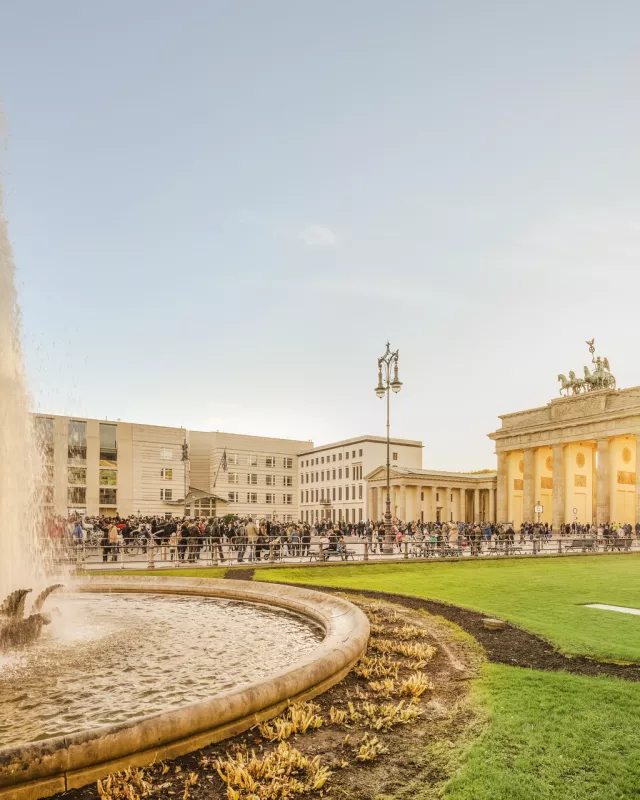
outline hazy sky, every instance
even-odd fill
[[[10,230],[18,266],[29,384],[40,411],[327,441],[365,433],[384,434],[384,407],[375,395],[376,359],[388,338],[400,350],[403,393],[393,398],[392,434],[424,440],[424,466],[445,469],[483,468],[496,463],[486,433],[498,427],[498,414],[544,404],[557,395],[557,373],[581,369],[590,360],[585,340],[593,337],[623,387],[639,384],[638,346],[640,279],[640,9],[639,0],[556,1],[300,0],[180,0],[2,0],[0,16],[0,99],[8,131],[1,164]]]

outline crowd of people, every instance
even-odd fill
[[[100,548],[103,562],[120,560],[122,553],[146,553],[150,544],[155,545],[158,559],[179,564],[196,563],[205,552],[220,561],[252,562],[270,558],[315,556],[324,559],[334,556],[348,558],[350,553],[349,542],[366,541],[368,553],[375,554],[389,551],[384,522],[368,520],[350,524],[343,521],[321,520],[312,524],[229,517],[224,518],[194,519],[183,518],[133,517],[123,519],[116,517],[76,518],[58,526],[58,535],[66,535],[74,545],[88,543]],[[466,550],[476,556],[489,548],[509,553],[527,542],[543,543],[555,534],[549,523],[523,523],[517,530],[512,524],[403,521],[394,519],[392,526],[392,551],[419,555],[432,552],[442,555],[460,555]],[[584,525],[576,522],[560,526],[558,536],[596,539],[603,542],[605,549],[614,549],[616,540],[640,536],[640,522],[633,527],[629,524]]]

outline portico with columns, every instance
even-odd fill
[[[606,389],[555,399],[545,406],[501,416],[501,428],[488,436],[495,442],[497,458],[497,523],[511,522],[518,526],[523,522],[546,521],[556,529],[565,522],[635,524],[640,521],[640,485],[637,466],[640,455],[640,386],[624,390]],[[537,505],[544,507],[540,515],[534,511]]]
[[[470,522],[495,521],[496,505],[496,472],[463,473],[438,471],[406,467],[392,467],[390,471],[390,492],[392,516],[403,522],[414,521],[432,522],[439,521]],[[378,521],[384,518],[387,488],[386,466],[380,466],[367,475],[367,518]]]

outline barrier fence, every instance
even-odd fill
[[[563,537],[519,540],[498,539],[475,541],[420,540],[407,537],[400,543],[394,543],[393,552],[385,552],[383,543],[351,536],[345,538],[345,542],[328,545],[315,536],[309,543],[274,540],[267,542],[248,542],[245,538],[214,540],[205,537],[197,541],[190,540],[174,545],[137,539],[124,540],[114,544],[84,542],[71,544],[66,553],[66,560],[74,561],[78,569],[97,570],[108,568],[129,569],[196,566],[224,566],[265,562],[276,563],[299,563],[341,561],[369,561],[449,558],[454,559],[480,558],[490,556],[546,556],[550,555],[640,551],[640,538],[595,539],[591,537]]]

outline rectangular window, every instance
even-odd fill
[[[248,464],[251,466],[257,466],[258,464],[258,459],[257,455],[249,455],[248,460]]]
[[[293,480],[292,476],[288,475],[289,476],[283,476],[283,485],[289,487],[293,485]]]
[[[323,457],[325,456],[321,457],[321,464],[324,464],[325,458]]]
[[[161,488],[160,491],[160,499],[163,500],[172,500],[172,489],[165,489]]]
[[[341,479],[342,477],[342,468],[338,469],[338,478]]]
[[[321,473],[321,479],[324,483],[324,478],[325,474],[323,470]]]
[[[338,460],[342,460],[342,453],[339,453],[338,456]]]
[[[99,484],[102,486],[116,486],[117,482],[117,470],[109,469],[100,469],[99,476]]]
[[[240,501],[238,499],[239,495],[237,491],[233,491],[228,493],[228,499],[229,503],[236,503]]]
[[[315,479],[317,483],[319,479],[319,474],[317,471],[315,474]]]
[[[397,452],[393,452],[392,456],[392,460],[398,460],[398,454]]]
[[[114,488],[99,488],[99,501],[100,505],[116,505],[117,490]]]
[[[346,451],[345,455],[345,459],[349,459],[349,451]]]
[[[168,448],[161,448],[160,451],[160,458],[163,460],[172,460],[173,458],[173,454],[172,449]]]
[[[275,462],[276,460],[274,456],[267,456],[265,460],[265,466],[269,468],[275,468],[276,464]]]
[[[68,483],[76,485],[86,485],[86,475],[87,471],[86,468],[70,467],[68,469]]]
[[[355,458],[356,456],[356,452],[354,449],[352,452],[352,458]]]
[[[251,485],[257,485],[258,481],[258,475],[254,473],[251,473],[247,475],[247,483]]]
[[[336,460],[336,454],[333,454],[333,458],[332,459],[334,463]]]
[[[346,486],[345,489],[345,500],[349,501],[349,494],[350,494],[349,490],[349,486]]]
[[[274,495],[271,493],[267,493],[265,497],[266,498],[265,500],[266,504],[273,504],[274,502]]]
[[[438,503],[439,499],[439,493],[436,493],[436,500]]]
[[[309,490],[306,490],[306,502],[309,502]]]
[[[247,502],[250,503],[257,503],[257,493],[248,493],[247,496]]]
[[[238,484],[239,482],[239,473],[235,472],[229,472],[228,475],[228,482],[231,484]]]
[[[358,499],[363,499],[363,487],[361,483],[358,487]]]
[[[265,477],[266,485],[269,486],[275,486],[275,476],[271,475],[266,475]]]
[[[36,417],[34,422],[37,442],[45,462],[53,461],[54,453],[53,419],[42,417]]]
[[[338,487],[338,499],[339,501],[342,500],[342,487]]]
[[[334,486],[332,489],[332,498],[335,502],[336,498],[336,489]]]
[[[83,421],[69,420],[68,429],[68,459],[71,464],[82,464],[86,463],[86,422]]]
[[[315,492],[315,501],[318,502],[319,498],[319,490],[316,489]]]
[[[283,500],[284,504],[291,505],[293,504],[293,495],[291,494],[285,494],[287,495],[283,495]]]
[[[291,469],[293,468],[293,458],[291,457],[285,457],[283,460],[283,464],[284,468]]]
[[[238,459],[238,455],[234,453],[227,455],[227,460],[228,464],[231,464],[236,465],[239,463]]]
[[[361,507],[358,511],[359,518],[359,522],[362,522],[363,516],[363,510]]]
[[[100,466],[113,467],[117,466],[117,424],[100,423],[99,429],[100,443]]]
[[[334,468],[332,471],[332,479],[335,480],[336,478],[336,471]]]
[[[349,469],[347,466],[345,469],[345,478],[349,479]]]
[[[345,520],[348,524],[349,520],[349,509],[346,509],[345,512]]]
[[[324,495],[325,491],[324,488],[322,488],[320,497],[321,501],[324,501]]]
[[[162,481],[163,480],[172,480],[173,478],[173,470],[171,469],[167,469],[163,468],[160,472]]]
[[[86,487],[68,487],[68,504],[73,505],[86,505]]]
[[[359,449],[359,457],[362,457],[363,454],[363,450],[361,449]]]

